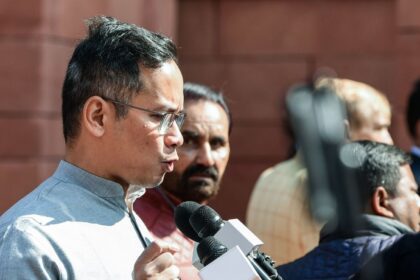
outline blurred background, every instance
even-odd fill
[[[385,93],[392,104],[393,114],[391,132],[396,145],[408,151],[411,144],[405,123],[405,103],[414,80],[420,76],[420,1],[414,0],[157,0],[0,0],[0,214],[51,174],[64,153],[64,143],[61,127],[61,88],[67,64],[75,45],[86,33],[84,20],[95,15],[108,15],[164,34],[172,38],[179,47],[180,67],[186,81],[202,83],[224,92],[232,109],[234,124],[231,140],[232,154],[219,195],[211,204],[225,219],[236,217],[244,221],[247,204],[254,184],[263,170],[291,156],[293,141],[288,131],[284,103],[285,91],[293,84],[310,79],[321,68],[331,68],[338,76],[368,83]]]

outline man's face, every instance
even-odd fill
[[[420,228],[420,217],[419,219],[420,211],[420,199],[417,193],[417,189],[418,187],[416,183],[412,172],[408,164],[400,167],[401,178],[397,186],[395,195],[389,200],[391,209],[394,215],[394,218],[405,224],[411,228],[415,231],[418,232]]]
[[[166,134],[159,133],[159,127],[162,116],[128,107],[128,113],[124,118],[114,119],[107,138],[108,155],[110,178],[126,187],[130,184],[140,185],[144,187],[153,187],[161,183],[166,173],[173,171],[174,163],[178,158],[176,148],[182,144],[183,140],[179,129],[175,122]],[[175,62],[171,61],[163,64],[160,68],[155,69],[141,68],[142,81],[144,85],[140,93],[131,100],[130,104],[158,112],[173,112],[178,113],[183,110],[183,80],[179,69]]]
[[[369,140],[377,142],[389,144],[393,145],[393,141],[389,132],[389,129],[391,121],[391,115],[389,111],[384,108],[382,109],[375,110],[370,114],[366,114],[358,116],[359,118],[360,126],[356,127],[350,124],[349,132],[349,136],[352,141],[363,140]],[[369,109],[365,110],[368,111]]]
[[[162,185],[163,188],[183,201],[192,200],[201,203],[216,195],[229,158],[230,151],[229,138],[229,124],[227,115],[220,105],[210,101],[198,100],[200,101],[190,100],[185,103],[185,110],[187,114],[186,120],[182,129],[182,133],[184,138],[184,145],[178,149],[180,159],[175,165],[174,173],[168,174]]]

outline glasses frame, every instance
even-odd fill
[[[128,107],[134,109],[155,114],[160,116],[161,120],[159,126],[159,133],[164,134],[166,134],[168,130],[172,127],[175,121],[177,125],[180,130],[185,120],[186,114],[185,112],[176,113],[170,112],[166,112],[156,111],[141,107],[122,102],[113,99],[107,98],[103,98],[106,100],[119,105]]]

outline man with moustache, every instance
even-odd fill
[[[187,117],[181,131],[184,138],[184,145],[178,148],[179,160],[175,165],[174,171],[166,176],[162,184],[157,188],[147,190],[146,194],[136,201],[134,205],[134,210],[142,219],[155,239],[175,244],[179,247],[180,252],[175,254],[175,262],[180,269],[180,275],[182,279],[198,279],[198,271],[192,264],[193,241],[183,235],[176,227],[173,217],[175,207],[184,201],[194,201],[198,203],[205,204],[218,193],[220,185],[230,154],[229,136],[232,124],[230,112],[222,94],[203,85],[188,83],[184,84],[184,107]]]

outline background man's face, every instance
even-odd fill
[[[401,178],[397,186],[395,196],[390,199],[390,206],[394,215],[396,219],[405,224],[417,232],[419,231],[420,227],[420,199],[417,193],[417,185],[415,181],[414,177],[409,165],[405,165],[400,168]]]
[[[383,108],[378,110],[373,110],[368,108],[365,112],[370,111],[370,114],[364,114],[358,116],[360,124],[357,128],[351,125],[350,124],[349,133],[350,138],[354,141],[359,140],[369,140],[373,141],[392,145],[393,141],[389,132],[389,128],[391,123],[391,115],[387,108]]]
[[[196,101],[185,101],[184,107],[187,117],[183,126],[182,131],[184,139],[184,144],[178,150],[179,160],[175,165],[174,172],[169,173],[162,184],[162,187],[183,201],[188,200],[192,200],[201,203],[216,195],[229,158],[230,151],[228,130],[229,126],[228,118],[224,110],[217,103],[202,100]]]

